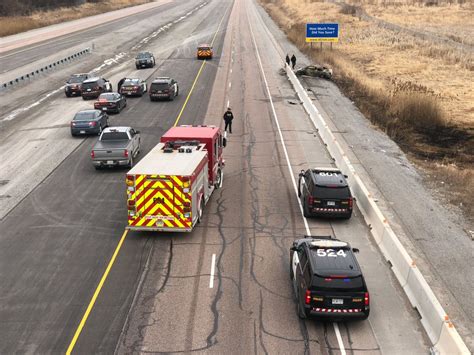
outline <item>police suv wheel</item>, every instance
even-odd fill
[[[301,304],[299,297],[298,296],[297,305],[297,309],[298,317],[301,319],[306,319],[307,317],[306,313],[305,312],[304,308]]]
[[[306,202],[303,202],[303,213],[305,218],[307,218],[311,217],[311,215],[308,210]]]

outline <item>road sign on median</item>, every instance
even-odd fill
[[[338,42],[339,34],[339,25],[335,23],[319,24],[314,23],[309,25],[309,22],[306,26],[306,42]]]

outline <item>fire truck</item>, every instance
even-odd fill
[[[126,175],[128,217],[127,229],[146,231],[190,232],[196,224],[201,221],[204,207],[209,200],[214,190],[222,186],[223,178],[223,149],[226,144],[226,138],[219,127],[212,126],[178,126],[170,129],[161,137],[160,142],[139,162]]]

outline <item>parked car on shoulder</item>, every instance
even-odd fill
[[[112,92],[110,93],[104,93],[99,95],[97,102],[96,100],[94,104],[94,108],[104,111],[111,112],[120,113],[121,110],[126,107],[127,103],[125,97],[118,93]]]
[[[213,51],[212,46],[211,46],[208,44],[202,44],[198,46],[197,51],[197,59],[212,59],[213,55]]]
[[[130,96],[143,96],[144,93],[147,92],[147,86],[146,81],[136,78],[127,78],[123,83],[120,88],[119,92],[123,95]]]
[[[71,134],[73,136],[92,134],[101,134],[104,128],[108,127],[108,116],[105,112],[98,110],[83,110],[76,113],[73,119],[70,124]]]
[[[161,99],[165,99],[172,100],[179,94],[179,88],[178,84],[176,80],[169,77],[158,77],[153,80],[151,84],[149,92],[150,100],[153,101]]]
[[[70,97],[74,95],[81,95],[82,89],[82,83],[89,78],[89,74],[85,73],[82,73],[78,74],[74,74],[70,76],[65,85],[65,96]]]
[[[346,180],[347,177],[338,169],[333,168],[313,168],[315,169],[302,170],[299,175],[298,188],[298,195],[301,199],[304,215],[306,217],[341,217],[347,219],[351,218],[353,207],[353,198],[348,184]]]
[[[89,99],[95,98],[99,97],[101,93],[108,92],[112,92],[112,84],[107,80],[101,77],[93,77],[95,78],[90,78],[86,80],[82,83],[81,95],[84,100]]]
[[[155,59],[153,54],[149,52],[141,52],[136,56],[135,61],[136,69],[145,68],[152,68],[156,65]]]
[[[140,151],[140,132],[135,130],[131,127],[109,127],[104,130],[91,151],[91,157],[93,165],[97,170],[105,167],[133,167],[135,158],[136,158]]]

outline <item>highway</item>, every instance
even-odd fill
[[[205,352],[239,354],[255,353],[354,354],[427,354],[431,345],[417,314],[370,236],[370,231],[357,208],[350,220],[303,219],[293,183],[302,168],[333,165],[333,161],[303,109],[286,77],[279,74],[282,63],[282,42],[275,38],[259,6],[251,0],[210,0],[185,2],[171,1],[146,11],[115,22],[12,51],[0,59],[4,76],[34,67],[41,60],[47,61],[59,52],[95,44],[95,51],[87,57],[18,88],[0,94],[2,99],[0,160],[4,169],[0,176],[0,286],[0,353],[154,353]],[[189,234],[126,232],[125,170],[94,170],[89,153],[97,137],[73,138],[69,132],[69,122],[76,111],[92,106],[92,101],[65,97],[61,91],[52,94],[35,107],[31,104],[59,88],[70,73],[95,70],[116,85],[121,77],[138,77],[149,82],[156,76],[170,76],[178,80],[181,94],[171,102],[150,102],[147,96],[128,99],[128,106],[122,113],[110,116],[111,125],[129,125],[142,132],[141,158],[158,143],[160,135],[175,124],[221,124],[225,108],[230,105],[236,117],[225,152],[224,186],[214,194],[205,209],[203,222]],[[293,240],[306,234],[329,235],[348,241],[360,250],[358,257],[371,293],[371,314],[367,321],[336,323],[298,319],[289,273],[289,248]],[[135,71],[133,55],[140,50],[150,50],[157,58],[156,68]],[[196,45],[205,42],[213,44],[215,57],[207,62],[195,60]],[[142,39],[171,22],[170,26],[144,43]],[[120,53],[124,54],[110,65],[102,63]]]

